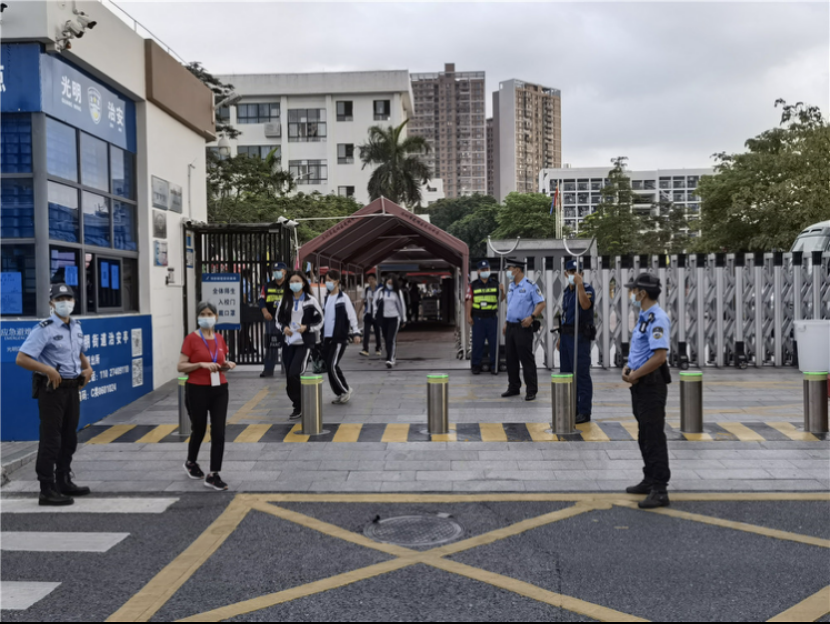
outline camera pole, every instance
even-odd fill
[[[488,234],[488,246],[493,252],[499,256],[499,273],[500,285],[503,285],[502,278],[503,280],[504,261],[504,257],[514,252],[519,245],[521,237],[517,237],[515,243],[511,249],[507,251],[498,251],[492,244],[490,236]],[[500,346],[501,338],[499,338],[499,333],[503,325],[502,315],[501,292],[499,292],[498,320],[496,354],[495,370],[498,372],[500,367]]]
[[[573,390],[573,409],[575,414],[578,414],[577,374],[578,352],[578,340],[579,314],[580,306],[579,295],[577,286],[575,284],[574,335]],[[589,253],[595,241],[595,236],[590,242],[586,249],[577,254],[570,250],[566,239],[562,239],[565,248],[569,255],[575,258],[577,272],[579,272],[580,258]]]

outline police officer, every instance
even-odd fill
[[[261,378],[273,377],[279,350],[278,346],[271,346],[272,336],[278,335],[274,318],[278,307],[283,297],[287,282],[286,278],[288,270],[287,265],[283,262],[277,262],[274,266],[274,278],[262,287],[258,303],[266,323],[266,337],[264,365],[264,369],[260,376]]]
[[[498,283],[497,277],[491,274],[489,262],[483,259],[477,264],[478,278],[469,285],[466,297],[466,305],[467,321],[472,327],[472,373],[477,376],[481,371],[481,363],[485,340],[489,344],[490,358],[490,372],[494,375],[498,374],[497,350],[498,330],[498,313],[499,299],[504,300],[503,286]]]
[[[527,391],[525,400],[534,401],[538,392],[537,371],[533,349],[534,335],[533,323],[538,319],[546,304],[540,289],[525,277],[523,267],[518,261],[509,259],[506,263],[512,278],[507,295],[507,319],[502,331],[506,338],[506,357],[509,383],[508,388],[501,396],[508,397],[520,394],[521,382],[519,372],[520,363],[524,373],[524,379]]]
[[[33,373],[33,396],[38,399],[40,419],[40,436],[36,466],[36,470],[41,489],[39,505],[68,505],[74,502],[72,497],[89,494],[89,488],[76,486],[71,480],[71,461],[77,446],[77,434],[80,412],[80,389],[90,380],[93,371],[84,353],[84,337],[80,322],[71,319],[75,301],[73,290],[65,284],[52,284],[50,291],[51,316],[35,327],[21,347],[16,359],[16,364]]]
[[[647,498],[639,503],[639,508],[648,509],[670,505],[667,488],[671,476],[665,432],[665,409],[667,394],[667,385],[671,380],[667,362],[670,334],[670,320],[657,302],[661,292],[661,282],[656,276],[643,272],[632,282],[626,285],[630,292],[630,301],[633,308],[640,311],[637,324],[632,335],[628,363],[623,372],[623,380],[632,384],[630,388],[633,412],[639,427],[638,442],[645,465],[643,481],[638,485],[627,488],[627,494],[648,494]]]
[[[573,373],[575,332],[577,335],[576,343],[578,351],[576,376],[577,380],[577,424],[590,422],[592,410],[592,381],[590,373],[591,365],[591,342],[595,337],[595,327],[593,322],[595,294],[592,286],[584,284],[582,266],[577,267],[576,261],[571,260],[566,263],[566,273],[568,285],[563,294],[563,315],[560,322],[560,339],[556,347],[560,352],[560,369],[562,373]],[[575,306],[578,298],[580,307],[578,319],[579,327],[574,328]]]

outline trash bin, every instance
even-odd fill
[[[799,371],[804,372],[821,371],[830,370],[830,320],[803,320],[794,322],[794,336],[797,343]]]

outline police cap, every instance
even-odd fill
[[[628,289],[634,288],[643,289],[661,289],[661,282],[659,278],[652,274],[644,272],[639,275],[625,286]]]
[[[274,266],[274,270],[283,270],[283,271],[288,269],[286,263],[282,262],[276,262]]]
[[[477,263],[477,266],[478,270],[489,269],[490,269],[490,265],[488,261],[486,260],[482,260]]]
[[[51,285],[50,290],[50,302],[60,297],[70,297],[75,298],[75,295],[73,289],[64,283],[56,283]]]
[[[565,269],[566,271],[577,270],[577,262],[574,260],[570,260],[566,262]],[[581,263],[578,266],[578,271],[581,272],[583,271],[583,267]]]
[[[505,264],[506,268],[515,267],[519,268],[523,270],[524,268],[524,262],[519,260],[515,258],[505,258]]]

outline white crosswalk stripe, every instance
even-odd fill
[[[10,581],[0,583],[0,607],[4,610],[25,610],[29,608],[33,605],[47,596],[58,587],[61,583],[37,582],[18,582]]]
[[[22,532],[11,531],[0,533],[0,551],[52,552],[85,552],[104,553],[128,537],[130,533],[80,532]]]
[[[28,498],[26,499],[1,499],[0,504],[0,513],[47,513],[51,514],[70,513],[108,513],[131,514],[161,514],[180,499],[173,498],[76,498],[74,504],[60,507],[39,506],[37,498]]]

